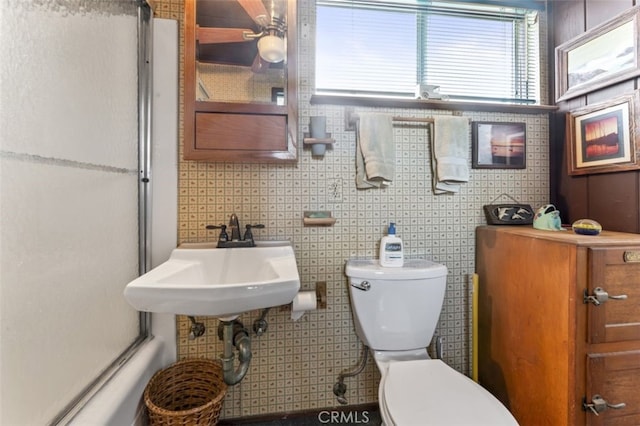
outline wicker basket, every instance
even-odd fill
[[[223,372],[219,362],[205,359],[185,359],[155,373],[147,385],[144,392],[144,401],[148,411],[150,425],[166,426],[191,425],[216,425],[218,420],[227,387],[223,379]]]

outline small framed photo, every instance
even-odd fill
[[[639,169],[640,165],[637,158],[638,150],[638,132],[635,115],[638,110],[639,98],[639,92],[635,90],[633,94],[626,95],[604,102],[586,106],[567,113],[567,144],[568,174],[573,175],[604,173]]]
[[[472,167],[476,169],[484,168],[497,169],[522,169],[526,168],[526,123],[484,122],[473,122],[472,131]]]
[[[634,7],[601,24],[559,46],[555,49],[556,63],[556,102],[566,100],[636,76],[640,74],[640,54],[639,31],[640,7]]]

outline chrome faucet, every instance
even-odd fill
[[[217,225],[207,225],[205,229],[220,229],[221,231],[218,238],[217,248],[249,247],[255,247],[255,243],[251,229],[254,228],[264,228],[264,225],[260,224],[251,225],[247,223],[244,236],[241,236],[240,231],[240,224],[237,215],[235,213],[231,214],[228,226],[223,224]],[[226,232],[228,227],[230,230],[230,235]]]
[[[229,223],[229,227],[231,231],[231,241],[237,241],[241,240],[240,233],[240,228],[239,221],[237,216],[234,212],[230,217]]]

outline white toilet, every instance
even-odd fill
[[[437,359],[430,359],[426,349],[433,336],[440,314],[445,293],[447,270],[445,266],[425,260],[405,260],[403,267],[395,268],[381,267],[377,260],[348,260],[346,264],[346,274],[349,278],[351,302],[357,336],[370,348],[381,374],[379,390],[379,407],[384,426],[424,426],[428,425],[449,426],[465,426],[480,425],[495,426],[518,425],[511,413],[491,394],[475,382]]]

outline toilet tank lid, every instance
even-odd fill
[[[355,278],[371,279],[390,280],[403,280],[416,279],[435,278],[442,277],[447,275],[447,269],[445,265],[440,264],[424,259],[405,259],[403,267],[384,267],[380,266],[378,259],[349,259],[346,263],[345,272],[348,277]]]
[[[391,362],[384,381],[384,402],[395,424],[454,425],[517,426],[517,421],[502,403],[481,386],[439,360],[414,360],[414,361]]]

